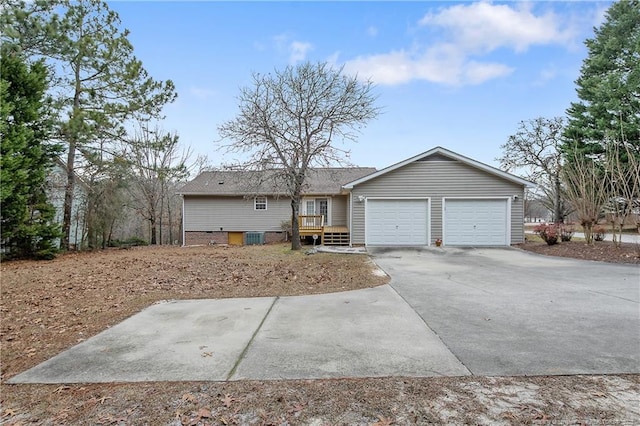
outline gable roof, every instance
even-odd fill
[[[529,187],[535,186],[535,184],[522,178],[477,161],[438,146],[428,151],[422,153],[408,159],[392,165],[368,175],[345,184],[343,188],[348,189],[352,189],[353,187],[376,178],[380,176],[400,168],[406,165],[426,158],[432,156],[442,156],[459,161],[473,167],[484,171],[488,173],[512,182]]]
[[[274,170],[256,171],[228,171],[206,171],[201,173],[194,179],[183,186],[177,193],[185,195],[245,196],[254,194],[269,195],[281,195],[286,194],[284,181],[278,179]],[[323,168],[309,169],[304,185],[303,194],[328,195],[336,195],[341,193],[344,184],[375,172],[376,168],[360,167],[350,168]]]

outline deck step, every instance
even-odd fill
[[[348,246],[350,241],[350,236],[349,232],[325,232],[323,235],[323,239],[322,243],[325,245],[344,246]]]

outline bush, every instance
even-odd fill
[[[604,240],[606,233],[605,228],[601,226],[597,225],[598,226],[594,226],[592,230],[592,234],[594,241],[604,241]]]
[[[286,241],[289,241],[292,233],[292,224],[291,220],[285,220],[280,223],[281,230],[282,229],[286,234]]]
[[[540,224],[535,227],[533,231],[538,235],[549,245],[553,245],[557,243],[559,235],[557,227],[558,226],[545,224]]]
[[[147,241],[138,237],[131,237],[125,240],[112,240],[108,243],[110,247],[124,247],[141,246],[145,246],[149,245]]]
[[[560,224],[559,227],[560,238],[562,242],[566,242],[571,241],[572,238],[575,232],[575,227],[571,224]]]

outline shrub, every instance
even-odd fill
[[[147,241],[138,237],[131,237],[125,240],[111,240],[109,243],[109,247],[124,247],[141,246],[145,246],[149,245]]]
[[[559,224],[560,237],[561,241],[566,242],[571,241],[572,238],[575,232],[575,227],[571,224],[561,224],[560,226]]]
[[[555,225],[541,224],[535,227],[533,231],[538,235],[549,245],[553,245],[557,243],[559,235],[557,227]]]
[[[599,226],[594,226],[592,230],[592,234],[594,241],[604,241],[605,236],[606,232],[604,227],[597,225]]]

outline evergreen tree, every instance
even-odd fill
[[[595,37],[585,41],[588,51],[588,56],[583,63],[580,76],[576,82],[579,101],[571,104],[567,112],[569,120],[565,133],[566,140],[563,149],[573,155],[603,154],[612,141],[619,146],[623,140],[640,149],[640,0],[622,0],[613,4],[607,12],[605,21],[600,27],[595,29]]]
[[[51,126],[45,94],[47,87],[47,72],[43,62],[37,62],[29,66],[20,54],[3,45],[0,60],[0,193],[2,234],[1,238],[5,256],[12,258],[31,258],[48,259],[54,257],[56,252],[55,241],[60,235],[59,228],[54,222],[55,208],[47,201],[46,190],[46,180],[47,174],[58,151],[58,147],[48,143]]]
[[[54,84],[60,116],[65,118],[59,124],[58,134],[66,149],[67,185],[65,189],[64,211],[61,246],[67,250],[69,241],[77,162],[81,158],[87,161],[94,157],[97,151],[105,148],[102,141],[109,140],[116,144],[125,137],[125,123],[130,119],[158,117],[163,107],[176,98],[174,84],[170,81],[157,81],[150,77],[140,61],[135,57],[128,30],[122,28],[119,16],[102,0],[77,0],[37,1],[10,0],[0,17],[3,39],[20,46],[28,46],[30,55],[44,58],[55,73]]]

